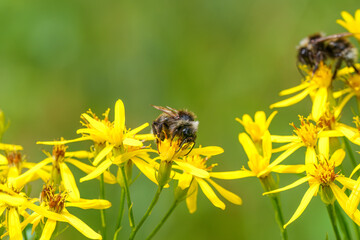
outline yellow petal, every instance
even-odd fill
[[[84,172],[88,174],[94,171],[95,171],[96,167],[86,164],[74,159],[68,158],[65,161],[70,163],[78,168]],[[104,174],[104,182],[110,184],[117,184],[116,177],[108,171],[105,171]],[[98,179],[100,179],[99,176]]]
[[[272,145],[270,133],[271,132],[267,131],[264,133],[262,146],[263,148],[263,157],[269,159],[271,158],[272,152]]]
[[[220,154],[224,152],[224,151],[221,147],[213,146],[207,146],[209,147],[194,148],[188,155],[188,156],[199,155],[208,156],[212,156]]]
[[[261,126],[265,126],[266,122],[266,116],[264,111],[257,111],[255,114],[254,120],[256,124],[260,125]]]
[[[116,103],[115,106],[115,110],[114,127],[116,129],[118,129],[118,131],[122,131],[125,127],[125,111],[123,102],[119,99]]]
[[[347,202],[346,203],[346,212],[348,212],[351,214],[352,214],[356,211],[360,201],[360,179],[359,177],[351,193]]]
[[[272,148],[272,153],[274,153],[281,152],[293,147],[293,146],[298,144],[298,142],[293,142],[286,144],[280,147],[273,149]]]
[[[322,87],[316,92],[315,97],[313,104],[312,111],[312,116],[315,121],[318,121],[321,116],[322,116],[326,109],[327,95],[327,88],[323,87]]]
[[[23,150],[23,147],[19,145],[15,145],[11,144],[0,143],[0,150],[9,151],[19,151]]]
[[[271,135],[271,141],[273,142],[280,143],[284,143],[298,141],[299,139],[299,137],[295,136],[285,136],[275,135]]]
[[[204,180],[200,178],[196,178],[196,180],[198,183],[203,192],[206,196],[212,203],[215,206],[222,209],[223,211],[225,208],[225,204],[218,198],[213,190]]]
[[[93,239],[102,239],[102,237],[101,235],[97,233],[86,224],[82,221],[73,215],[67,212],[63,211],[61,215],[66,219],[69,224],[70,224],[75,228],[81,233],[88,238]]]
[[[184,171],[200,178],[209,178],[210,176],[208,172],[202,169],[196,167],[191,164],[188,163],[180,160],[175,160],[176,164],[180,166]]]
[[[133,129],[126,134],[126,136],[129,136],[130,138],[135,137],[133,136],[142,130],[149,126],[149,124],[147,123],[145,123],[140,126],[134,129]]]
[[[152,168],[149,164],[142,160],[136,157],[135,157],[131,159],[133,162],[142,173],[153,182],[156,184],[158,184],[157,179],[156,181],[155,170],[153,166]]]
[[[48,158],[35,165],[30,169],[24,173],[17,177],[12,179],[10,183],[12,186],[18,189],[20,189],[32,179],[33,175],[37,173],[41,168],[48,164],[52,162],[52,158]]]
[[[76,200],[80,199],[80,194],[75,181],[73,174],[64,162],[62,162],[59,164],[60,168],[61,176],[65,189],[68,191],[70,198]]]
[[[196,181],[193,181],[190,186],[188,191],[186,201],[187,207],[189,211],[191,214],[195,212],[197,208],[197,201],[198,189],[198,185]]]
[[[285,107],[293,105],[299,102],[305,98],[310,92],[313,89],[311,88],[306,88],[305,90],[298,94],[294,96],[284,100],[278,102],[271,105],[270,104],[270,109],[275,108]]]
[[[335,164],[335,166],[339,166],[343,161],[345,157],[346,154],[344,150],[343,149],[339,149],[335,151],[331,157],[330,162],[334,162]]]
[[[24,207],[28,208],[42,216],[47,218],[50,219],[57,221],[62,221],[62,222],[66,221],[63,216],[57,213],[46,210],[47,209],[41,206],[36,205],[28,201],[25,201],[23,204]]]
[[[100,163],[100,161],[104,159],[112,150],[115,147],[112,145],[108,145],[104,148],[103,148],[95,158],[93,162],[93,165],[96,166]]]
[[[155,140],[155,138],[154,134],[138,134],[134,136],[135,139],[140,140],[150,141],[151,140]]]
[[[317,163],[316,153],[314,148],[312,147],[307,147],[305,158],[305,165],[312,165]]]
[[[109,201],[101,199],[80,199],[77,201],[66,202],[66,207],[77,207],[83,209],[106,209],[110,207],[111,207],[111,203]]]
[[[142,147],[143,145],[144,144],[140,141],[133,138],[126,138],[123,140],[123,144],[125,145],[138,147]]]
[[[83,116],[82,117],[86,119],[92,127],[93,128],[97,130],[99,132],[103,134],[107,134],[109,130],[109,127],[102,122],[96,120],[87,114],[85,113],[81,115]]]
[[[285,90],[282,90],[279,94],[280,96],[289,95],[300,91],[310,86],[309,82],[304,82],[299,85]]]
[[[209,173],[211,177],[217,178],[220,179],[238,179],[243,178],[256,176],[256,174],[248,170],[240,170],[236,171],[220,172],[211,172]]]
[[[319,155],[321,155],[326,158],[324,159],[329,159],[329,138],[327,137],[321,137],[323,138],[319,138],[318,143],[318,147]]]
[[[351,190],[353,190],[355,186],[356,182],[356,181],[350,178],[345,177],[341,176],[340,176],[335,179],[339,182],[345,187]]]
[[[340,114],[341,114],[342,110],[348,101],[354,96],[355,96],[355,93],[350,93],[345,97],[344,97],[340,103],[335,109],[334,115],[336,119]]]
[[[268,118],[266,122],[266,129],[268,129],[270,124],[275,116],[278,112],[279,111],[275,111],[273,112],[272,112],[270,116]]]
[[[239,140],[244,149],[245,152],[249,159],[250,159],[254,156],[252,155],[258,155],[258,152],[253,142],[250,138],[246,133],[240,133],[239,136]]]
[[[353,90],[350,88],[347,88],[343,89],[339,91],[333,92],[333,96],[334,98],[338,98],[342,96],[347,93],[351,92]]]
[[[121,164],[136,156],[138,156],[145,153],[150,152],[157,152],[151,149],[141,149],[139,150],[132,151],[130,152],[126,152],[116,157],[113,161],[114,164]]]
[[[5,156],[0,154],[0,165],[8,165],[8,161],[6,157]]]
[[[48,219],[46,222],[45,226],[44,226],[40,240],[50,240],[51,237],[53,232],[54,232],[57,222],[51,219]]]
[[[182,189],[184,190],[185,189],[189,187],[193,178],[193,176],[192,175],[187,173],[182,173],[184,174],[181,174],[179,179],[178,186]]]
[[[305,171],[306,169],[305,165],[277,165],[272,168],[272,172],[283,173],[301,173]]]
[[[342,10],[341,15],[345,21],[346,22],[350,23],[348,22],[352,22],[354,21],[354,17],[353,19],[352,15],[345,11],[343,11]]]
[[[312,179],[314,177],[309,176],[305,176],[307,177],[304,177],[298,180],[291,184],[284,187],[267,192],[263,193],[263,195],[266,195],[280,192],[285,191],[298,186]]]
[[[268,170],[264,170],[266,171],[270,170],[275,166],[279,164],[292,154],[294,152],[298,149],[304,145],[301,143],[299,143],[293,146],[293,147],[288,149],[280,155],[268,166]]]
[[[240,205],[242,204],[242,201],[240,197],[233,193],[225,189],[216,183],[212,180],[211,179],[207,179],[207,180],[222,196],[229,201],[235,204]]]
[[[76,142],[89,140],[92,138],[86,137],[82,137],[78,138],[70,140],[54,141],[37,141],[36,144],[49,145],[60,145]]]
[[[306,192],[301,201],[299,206],[292,217],[291,218],[284,226],[285,229],[290,223],[291,223],[297,219],[303,212],[306,208],[314,195],[316,195],[317,192],[319,188],[319,184],[312,184]]]
[[[336,130],[330,130],[322,131],[318,134],[318,138],[329,137],[341,137],[344,135],[340,132],[342,131],[337,130],[339,129],[337,127]]]
[[[113,164],[111,160],[107,159],[106,159],[92,172],[86,176],[80,179],[80,182],[82,182],[90,180],[95,178],[99,176],[104,172]]]
[[[71,152],[65,152],[65,157],[71,158],[73,157],[83,159],[89,158],[87,159],[93,158],[93,154],[94,155],[92,152],[84,151],[75,151]]]
[[[22,240],[22,233],[19,216],[17,211],[15,208],[11,207],[8,212],[8,228],[9,236],[11,240]]]
[[[5,203],[6,204],[10,206],[15,207],[19,206],[25,203],[26,201],[26,199],[22,197],[18,196],[12,196],[5,193],[0,192],[0,201]]]

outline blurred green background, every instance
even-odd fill
[[[237,170],[247,163],[243,150],[237,139],[238,133],[244,130],[234,119],[248,112],[252,117],[257,110],[263,110],[270,115],[269,105],[281,99],[277,94],[280,90],[297,85],[301,78],[296,69],[295,56],[295,47],[302,38],[314,32],[323,31],[329,34],[345,31],[335,23],[343,9],[353,13],[359,6],[359,1],[298,1],[264,0],[242,1],[231,0],[217,1],[120,1],[111,0],[101,1],[47,1],[43,0],[25,1],[1,0],[0,8],[0,107],[11,121],[11,127],[4,137],[5,142],[22,144],[28,161],[38,162],[46,156],[40,150],[48,148],[34,144],[38,140],[51,140],[62,136],[68,139],[76,137],[75,131],[80,127],[79,116],[89,108],[99,115],[109,107],[113,109],[116,100],[120,98],[125,102],[127,127],[133,128],[145,122],[151,123],[159,113],[150,104],[180,108],[186,108],[196,113],[200,122],[197,142],[205,146],[216,145],[225,148],[225,153],[212,159],[219,164],[216,171]],[[231,181],[218,181],[222,185],[241,196],[243,200],[243,206],[236,206],[228,203],[225,211],[215,208],[200,191],[197,213],[189,214],[184,203],[179,206],[154,239],[281,239],[270,201],[261,195],[262,189],[256,178]],[[325,239],[327,231],[331,240],[334,236],[325,207],[317,196],[299,219],[288,227],[289,239]],[[298,123],[297,114],[309,114],[311,102],[307,99],[293,107],[280,110],[270,129],[273,134],[291,134],[290,122]],[[156,188],[154,184],[141,176],[131,188],[136,220],[140,219],[151,200]],[[173,190],[165,190],[152,214],[139,233],[137,239],[144,239],[157,223],[171,204]],[[307,187],[307,185],[282,193],[285,220],[289,219],[296,209]],[[106,211],[109,227],[109,236],[113,234],[117,215],[120,192],[116,185],[106,187],[106,194],[114,206]],[[100,224],[99,212],[95,210],[82,210],[68,209],[97,230]],[[94,181],[78,184],[83,198],[98,198],[98,182]],[[71,227],[56,239],[84,239],[79,232]],[[293,155],[287,162],[302,162],[304,154],[300,150],[297,155]],[[127,239],[129,231],[125,214],[124,227],[120,235],[121,239]],[[281,177],[280,185],[285,185],[298,177]],[[70,150],[88,148],[88,144],[74,144]],[[41,185],[34,185],[33,196],[37,196]],[[70,168],[80,177],[85,175],[74,168]]]

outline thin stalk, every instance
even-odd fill
[[[159,186],[155,195],[151,203],[146,212],[136,227],[134,228],[133,229],[130,235],[129,240],[135,239],[134,238],[137,232],[141,227],[147,218],[148,218],[152,211],[158,200],[160,195],[163,188]]]
[[[273,206],[273,208],[275,212],[275,218],[280,230],[281,234],[283,240],[287,240],[288,239],[287,230],[283,227],[285,223],[284,221],[279,195],[277,194],[270,194],[272,195],[268,195],[270,199]],[[264,191],[268,192],[276,188],[276,185],[271,175],[266,176],[268,177],[263,178],[259,178],[260,181],[263,187]]]
[[[132,203],[129,188],[126,175],[125,173],[124,166],[121,166],[120,168],[124,183],[124,186],[127,199],[128,212],[129,216],[129,223],[131,228],[134,229],[135,227],[135,223],[132,208]]]
[[[350,233],[347,223],[342,213],[338,204],[334,203],[335,211],[336,216],[338,221],[339,221],[340,228],[345,236],[344,235],[344,239],[349,240],[351,240],[352,239]]]
[[[102,230],[101,231],[103,239],[106,240],[106,224],[105,209],[100,209],[101,221]],[[105,199],[105,191],[104,180],[104,176],[102,173],[100,176],[100,197],[101,199]]]
[[[151,237],[155,237],[154,236],[166,221],[171,214],[174,210],[178,204],[179,202],[175,200],[163,218],[160,222],[156,227],[146,239],[149,240],[153,238]]]
[[[117,222],[116,226],[115,230],[116,229],[113,239],[114,240],[116,240],[119,232],[121,228],[121,224],[123,216],[124,210],[125,195],[125,191],[124,188],[121,188],[121,193],[119,209],[119,213]]]
[[[341,240],[341,238],[338,228],[336,220],[336,216],[334,206],[333,204],[328,204],[326,205],[330,220],[337,240]]]

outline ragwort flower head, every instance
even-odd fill
[[[268,119],[266,119],[266,116],[264,111],[259,111],[255,113],[254,122],[252,119],[248,114],[243,115],[242,119],[236,118],[236,122],[237,121],[244,126],[245,130],[250,136],[254,142],[260,142],[265,133],[268,129],[270,124],[274,117],[277,113],[277,111],[275,111],[270,115]]]
[[[301,91],[301,92],[292,97],[270,105],[270,108],[274,108],[285,107],[293,105],[303,100],[306,96],[310,95],[313,101],[312,112],[313,119],[314,118],[316,122],[322,114],[326,107],[327,102],[328,98],[328,90],[331,86],[333,73],[330,67],[326,65],[322,62],[320,62],[318,70],[315,73],[309,72],[305,79],[301,84],[297,86],[280,92],[280,96],[293,94]]]
[[[219,147],[201,147],[193,150],[190,154],[174,161],[178,165],[173,168],[181,171],[181,173],[177,172],[174,178],[179,179],[178,187],[181,189],[186,191],[186,201],[189,212],[194,213],[197,208],[197,197],[199,186],[205,195],[211,202],[215,206],[222,209],[225,209],[225,204],[217,196],[212,187],[214,187],[224,198],[233,203],[238,205],[242,204],[242,199],[235,194],[225,189],[212,180],[210,177],[222,179],[230,179],[226,172],[212,172],[213,168],[218,165],[216,164],[207,165],[211,156],[219,154],[223,152],[223,149]]]

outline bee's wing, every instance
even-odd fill
[[[164,108],[166,107],[164,107],[152,105],[155,108],[169,115],[169,116],[176,117],[178,114],[177,115],[178,111],[169,107]]]
[[[323,42],[329,40],[333,40],[345,37],[348,37],[354,35],[353,33],[338,33],[340,34],[335,34],[323,37],[317,38],[313,40],[312,41],[316,43],[319,42]]]

